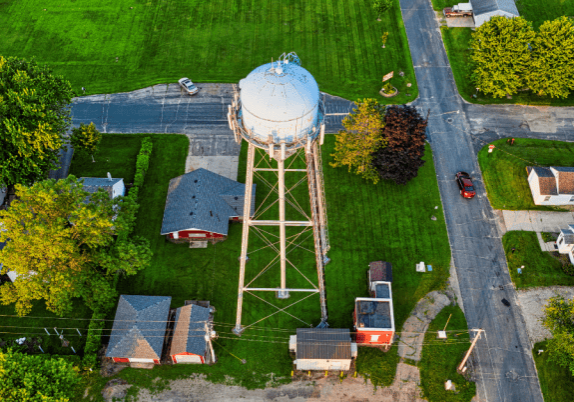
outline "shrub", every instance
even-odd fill
[[[563,264],[562,268],[564,272],[565,273],[570,276],[574,276],[574,265],[570,263],[568,263],[564,265]]]

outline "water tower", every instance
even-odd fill
[[[247,77],[241,80],[228,114],[229,125],[238,143],[244,140],[248,142],[242,240],[236,323],[234,331],[239,336],[246,327],[241,324],[244,294],[258,292],[274,292],[278,299],[290,298],[290,292],[306,292],[320,295],[321,325],[326,325],[327,315],[323,273],[324,265],[328,260],[326,255],[329,249],[324,191],[320,150],[324,136],[324,108],[318,86],[312,75],[300,65],[299,59],[295,53],[284,54],[277,60],[254,69]],[[304,276],[287,256],[295,248],[294,235],[288,236],[287,231],[294,228],[312,231],[314,255],[317,277],[316,284],[305,277],[310,284],[310,288],[290,287],[287,282],[287,270],[297,271]],[[252,200],[253,178],[263,174],[272,175],[272,180],[267,177],[264,181],[269,188],[269,194],[265,199],[271,197],[279,207],[272,210],[277,211],[278,217],[262,219],[257,211],[253,217],[249,217]],[[249,259],[250,236],[255,231],[258,238],[265,237],[268,232],[261,227],[278,227],[278,234],[269,236],[266,240],[269,248],[277,253],[274,263],[261,267],[253,266]],[[286,175],[303,175],[300,181],[307,180],[309,196],[309,208],[299,208],[302,218],[298,220],[288,220],[286,216],[286,205],[295,207],[297,200],[292,199],[291,188],[286,186]],[[251,271],[260,269],[265,272],[278,266],[277,287],[261,287],[251,286],[252,281],[246,284],[246,265]],[[295,169],[285,165],[286,159],[292,166],[292,159],[304,160],[303,168]],[[260,160],[267,159],[274,162],[263,168],[259,162],[255,165],[257,153]],[[286,310],[267,302],[277,308],[277,312]]]

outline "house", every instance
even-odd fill
[[[225,240],[228,233],[229,221],[242,221],[245,185],[205,169],[201,168],[170,180],[169,187],[161,231],[162,235],[175,242],[215,242]],[[254,184],[251,211],[252,217],[255,210],[255,186]]]
[[[345,371],[350,369],[352,361],[357,355],[357,345],[351,341],[350,329],[312,328],[300,328],[295,335],[290,335],[290,351],[295,353],[296,359],[294,362],[297,370],[341,370]]]
[[[353,320],[356,333],[356,341],[358,345],[369,346],[388,346],[393,343],[395,332],[393,303],[392,296],[392,267],[391,263],[383,261],[370,262],[368,273],[370,298],[364,298],[359,297],[355,299],[355,308],[353,314]]]
[[[514,0],[469,0],[472,6],[474,23],[476,28],[488,21],[494,16],[501,16],[509,18],[519,17],[520,15],[518,11]]]
[[[114,362],[145,363],[159,364],[162,354],[171,301],[171,297],[165,296],[120,295],[119,301],[107,350],[106,356],[112,358]]]
[[[103,188],[109,195],[110,199],[113,199],[119,196],[125,196],[125,186],[123,178],[113,178],[109,172],[106,178],[81,177],[80,180],[83,180],[83,189],[89,193],[93,193],[97,192],[99,188]]]
[[[527,166],[528,181],[532,194],[535,205],[574,205],[574,167],[547,167]]]
[[[569,225],[567,229],[562,229],[556,241],[556,245],[558,246],[558,252],[564,254],[568,254],[570,260],[573,265],[574,263],[574,225]]]
[[[197,304],[190,304],[179,308],[176,311],[174,330],[169,355],[171,356],[173,363],[194,363],[198,364],[215,363],[216,360],[211,341],[215,334],[212,330],[213,326],[213,308],[201,306]]]

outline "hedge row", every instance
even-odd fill
[[[97,354],[101,346],[101,339],[103,330],[105,325],[105,320],[106,314],[99,311],[94,311],[88,328],[88,332],[85,347],[84,346],[83,366],[92,368],[96,366],[97,362]]]
[[[142,144],[136,160],[136,171],[133,185],[130,190],[128,196],[126,196],[122,202],[119,215],[117,219],[118,227],[123,228],[118,233],[118,241],[126,240],[131,233],[135,225],[136,218],[139,207],[137,200],[140,187],[144,184],[145,175],[149,166],[149,162],[153,147],[152,141],[150,137],[147,137],[142,140]]]

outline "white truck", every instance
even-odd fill
[[[461,16],[472,16],[473,12],[471,3],[460,3],[451,7],[444,8],[443,13],[446,18]]]

